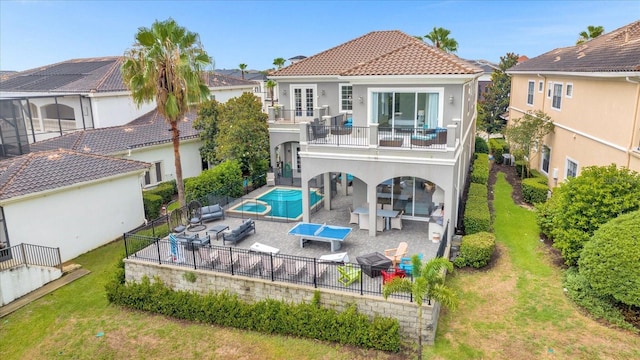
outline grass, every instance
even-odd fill
[[[514,205],[510,197],[511,188],[501,174],[494,189],[495,227],[499,257],[490,268],[478,271],[458,271],[447,283],[459,292],[461,303],[455,314],[445,311],[441,315],[435,347],[425,347],[425,358],[442,359],[621,359],[640,358],[640,337],[627,331],[609,328],[583,316],[563,294],[560,271],[552,265],[543,244],[539,241],[533,212]],[[359,349],[305,339],[268,335],[185,322],[111,306],[106,300],[104,286],[123,253],[123,243],[118,241],[81,256],[74,261],[93,272],[0,320],[0,358],[4,360],[40,358],[105,359],[167,359],[186,358],[281,359],[285,358],[334,360],[339,359],[407,359],[407,354],[393,354]]]

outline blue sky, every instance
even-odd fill
[[[555,48],[574,45],[579,33],[591,25],[601,25],[608,32],[640,19],[640,1],[350,1],[10,1],[0,0],[0,70],[24,70],[74,58],[120,55],[132,45],[138,27],[148,27],[155,21],[172,17],[182,26],[199,34],[204,48],[214,59],[216,68],[237,68],[239,63],[246,63],[249,69],[263,70],[272,67],[273,59],[279,57],[287,59],[299,55],[309,56],[374,30],[400,30],[411,35],[425,35],[435,27],[447,28],[459,44],[458,56],[468,59],[484,59],[496,62],[508,52],[534,57]]]

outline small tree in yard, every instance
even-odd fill
[[[212,99],[202,104],[198,112],[197,118],[194,120],[193,125],[194,129],[200,130],[199,136],[203,143],[200,151],[202,158],[211,163],[216,163],[217,161],[215,156],[216,144],[216,140],[218,132],[218,116],[219,108],[221,104],[214,99]]]
[[[509,144],[511,153],[518,159],[522,159],[526,156],[529,157],[532,153],[532,149],[535,144],[542,144],[543,138],[554,131],[554,125],[550,116],[540,110],[535,110],[526,114],[521,118],[514,119],[505,130],[505,136]],[[522,172],[522,177],[528,177],[528,173],[525,174],[524,168]]]
[[[640,307],[640,211],[635,211],[618,217],[601,226],[594,234],[590,241],[586,243],[580,257],[579,264],[579,272],[584,276],[595,291],[605,296],[612,296],[615,300],[630,306]]]
[[[430,301],[433,300],[438,302],[452,310],[456,309],[458,302],[457,294],[450,288],[445,285],[445,277],[444,270],[453,271],[453,265],[449,260],[442,258],[433,258],[423,264],[417,254],[411,258],[414,279],[413,281],[409,278],[395,278],[383,286],[383,295],[386,299],[390,295],[396,293],[404,293],[411,294],[417,306],[417,317],[418,325],[417,329],[418,341],[418,359],[422,360],[422,331],[423,313],[422,308],[424,300]]]
[[[561,191],[554,191],[550,203],[553,207],[544,207],[545,213],[536,215],[545,217],[543,223],[551,222],[551,226],[546,225],[554,242],[553,246],[561,251],[567,265],[576,265],[583,247],[589,240],[595,231],[604,223],[623,214],[640,209],[640,174],[625,168],[617,168],[615,164],[607,166],[597,166],[585,167],[577,178],[571,178],[560,186]]]
[[[480,102],[478,107],[479,127],[488,133],[499,133],[503,127],[503,121],[501,117],[508,110],[511,82],[511,76],[506,73],[507,70],[517,64],[519,56],[513,53],[508,53],[500,58],[499,69],[494,71],[491,76],[492,82],[484,96],[484,100]]]

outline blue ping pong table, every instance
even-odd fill
[[[303,247],[305,242],[311,240],[316,241],[331,242],[331,252],[334,252],[340,249],[341,244],[352,230],[350,227],[344,227],[322,224],[308,223],[300,222],[291,229],[289,230],[288,234],[298,236],[300,240],[300,246]]]

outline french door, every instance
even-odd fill
[[[315,86],[293,86],[292,89],[293,97],[292,99],[293,103],[292,107],[294,110],[296,120],[307,121],[312,121],[314,117],[315,101]]]

